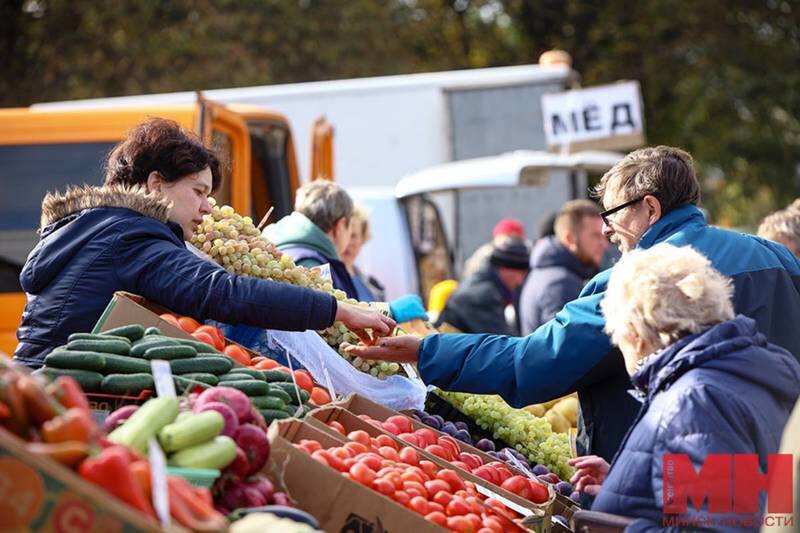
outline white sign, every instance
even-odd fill
[[[638,82],[630,81],[603,86],[542,95],[542,103],[544,128],[548,145],[552,147],[569,147],[573,152],[576,144],[581,149],[589,148],[608,149],[631,148],[642,145],[644,141],[644,131],[641,92]]]

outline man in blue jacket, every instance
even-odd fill
[[[544,402],[577,390],[581,407],[578,444],[578,455],[596,454],[611,462],[640,405],[628,391],[633,389],[622,358],[603,331],[605,322],[599,306],[610,274],[609,269],[592,278],[577,299],[567,304],[554,318],[526,337],[487,335],[433,335],[421,341],[411,336],[383,339],[375,346],[349,348],[362,357],[399,361],[416,361],[423,380],[447,390],[500,395],[515,407]],[[784,246],[759,238],[709,226],[698,208],[700,191],[691,156],[678,148],[661,146],[633,151],[605,174],[596,191],[604,206],[604,234],[625,253],[637,247],[645,249],[663,241],[678,246],[690,245],[708,257],[715,268],[735,282],[734,306],[737,313],[752,317],[769,341],[789,350],[796,357],[800,357],[800,336],[795,329],[800,322],[800,263]]]

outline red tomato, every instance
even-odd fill
[[[399,435],[401,432],[399,428],[394,424],[389,422],[384,422],[379,424],[379,427],[381,427],[386,431],[394,435]]]
[[[388,446],[383,446],[378,449],[378,453],[383,457],[391,461],[395,461],[395,462],[399,460],[399,456],[397,451],[395,448]]]
[[[433,444],[425,447],[425,451],[431,454],[446,460],[450,460],[450,453],[441,446],[436,444]]]
[[[408,504],[411,498],[409,496],[405,491],[401,490],[396,490],[393,497],[394,500],[404,506]]]
[[[438,525],[442,527],[447,527],[447,518],[443,512],[437,510],[428,513],[425,517],[425,519]]]
[[[363,463],[372,470],[377,471],[381,469],[382,465],[382,460],[381,456],[375,453],[369,452],[360,454],[356,457],[357,461]]]
[[[181,317],[177,319],[181,329],[190,334],[195,332],[200,326],[200,325],[197,321],[190,317]]]
[[[428,501],[425,497],[421,496],[414,496],[408,503],[407,507],[417,513],[424,516],[428,514],[429,510]]]
[[[443,506],[443,508],[446,508],[448,504],[452,501],[454,497],[450,492],[440,491],[433,496],[433,501]]]
[[[205,332],[195,332],[191,334],[197,340],[216,348],[214,342],[215,342],[213,338],[209,333]]]
[[[347,434],[347,438],[350,440],[361,443],[363,445],[369,447],[371,446],[371,442],[369,434],[362,430],[356,430]]]
[[[409,465],[414,466],[419,466],[419,458],[418,454],[416,450],[410,447],[403,447],[399,453],[399,460]]]
[[[310,397],[310,400],[314,405],[321,406],[331,403],[331,398],[327,391],[320,387],[313,387]]]
[[[264,370],[269,370],[273,369],[278,366],[278,362],[271,359],[265,358],[265,359],[254,364],[254,368]]]
[[[464,516],[470,523],[471,527],[470,531],[476,532],[480,529],[482,525],[482,521],[480,516],[474,513],[469,513]]]
[[[346,433],[344,428],[340,422],[336,421],[331,421],[327,423],[327,425],[332,428],[339,433],[343,435],[347,434]]]
[[[351,451],[354,457],[360,454],[365,453],[369,451],[367,447],[362,444],[358,442],[351,442],[344,443],[344,447]]]
[[[493,533],[504,533],[503,523],[497,518],[493,516],[485,516],[483,519],[482,527],[489,530]]]
[[[443,491],[450,493],[452,493],[452,489],[448,483],[444,481],[439,479],[429,481],[425,482],[424,485],[429,495],[434,496],[440,492]]]
[[[219,350],[223,350],[225,347],[225,339],[221,331],[217,328],[213,326],[209,325],[200,325],[195,332],[205,332],[211,335],[214,340],[213,346]]]
[[[423,428],[416,431],[415,433],[417,436],[421,447],[425,447],[437,443],[437,434],[431,429]]]
[[[160,318],[164,320],[174,326],[180,329],[182,329],[177,317],[173,315],[168,313],[160,314]]]
[[[335,456],[327,450],[317,450],[312,453],[312,458],[320,458],[324,459],[327,464],[338,471],[343,472],[347,471],[345,463],[339,458]]]
[[[428,477],[432,479],[436,477],[436,474],[439,470],[438,466],[434,463],[423,459],[424,460],[419,460],[419,466]]]
[[[372,488],[378,492],[384,495],[391,497],[395,494],[395,487],[393,483],[388,479],[384,478],[377,478],[373,483]]]
[[[472,473],[477,476],[491,483],[496,485],[500,483],[500,479],[499,475],[496,470],[488,466],[485,465],[475,469]]]
[[[438,438],[438,444],[450,452],[453,458],[457,457],[461,450],[459,445],[457,441],[453,438],[448,435],[443,435]]]
[[[449,516],[462,516],[467,514],[471,512],[470,506],[466,503],[465,499],[459,496],[454,496],[450,502],[446,507],[446,514]]]
[[[298,387],[304,390],[310,394],[313,390],[314,384],[313,380],[311,376],[307,371],[300,369],[294,371],[294,376]]]
[[[449,529],[458,533],[463,533],[472,532],[472,526],[470,522],[466,517],[462,516],[448,516],[446,526]]]
[[[542,503],[546,502],[549,498],[549,493],[546,487],[540,483],[533,480],[529,480],[531,492],[530,500],[535,503]]]
[[[437,511],[443,513],[445,512],[445,507],[442,505],[434,501],[429,501],[429,511],[432,512]]]
[[[402,433],[397,437],[406,442],[415,446],[420,446],[420,444],[418,436],[412,433]]]
[[[224,353],[236,361],[245,366],[249,366],[251,363],[251,358],[248,352],[241,347],[234,344],[230,344],[224,348]]]
[[[517,495],[525,499],[529,499],[531,496],[531,488],[528,478],[520,475],[514,475],[501,483],[501,488]]]
[[[401,477],[405,483],[405,481],[412,481],[417,482],[421,484],[426,480],[417,472],[413,471],[409,468],[401,473]]]
[[[413,430],[412,424],[410,419],[402,415],[395,415],[387,418],[386,422],[394,424],[400,431],[401,433],[412,432]]]
[[[472,513],[479,515],[483,512],[484,509],[480,499],[474,496],[468,496],[464,499],[470,507]]]
[[[450,463],[453,467],[458,468],[464,470],[468,472],[472,472],[473,468],[469,465],[461,461],[451,461]]]
[[[394,450],[398,450],[399,447],[396,441],[387,435],[379,435],[376,439],[377,443],[379,443],[381,447],[390,447],[394,449]]]
[[[349,459],[353,457],[352,452],[348,449],[344,447],[336,447],[338,448],[333,448],[329,450],[333,455],[343,460]]]
[[[453,492],[466,489],[463,480],[459,477],[457,473],[451,470],[447,469],[443,469],[438,472],[436,478],[445,481],[450,487]]]
[[[314,440],[304,439],[299,442],[299,445],[310,451],[308,452],[313,454],[313,450],[314,451],[322,449],[320,443]]]
[[[465,452],[463,452],[458,455],[460,461],[470,465],[470,470],[475,469],[483,465],[483,461],[478,455]]]
[[[376,473],[362,462],[357,462],[350,468],[349,472],[353,479],[357,482],[368,487],[371,487],[376,478]]]
[[[291,370],[285,366],[279,365],[275,367],[274,370],[284,373],[288,375],[291,375]]]

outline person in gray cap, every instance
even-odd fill
[[[437,326],[446,323],[464,333],[490,333],[512,335],[517,334],[514,317],[506,317],[506,307],[513,306],[516,290],[524,283],[529,267],[529,249],[524,240],[516,238],[510,238],[494,244],[488,264],[467,278],[451,296],[437,321]]]

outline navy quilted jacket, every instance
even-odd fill
[[[631,379],[643,400],[640,412],[612,464],[610,472],[592,506],[592,510],[639,518],[627,529],[631,531],[662,530],[663,470],[663,454],[687,454],[697,472],[710,454],[758,454],[762,471],[767,472],[767,455],[778,452],[783,428],[800,393],[800,364],[792,354],[774,344],[769,344],[752,319],[740,316],[683,339],[654,356]],[[695,510],[690,503],[685,517],[719,525],[724,515],[714,515]],[[762,491],[762,512],[765,497]]]
[[[289,330],[324,329],[334,322],[336,301],[332,296],[313,290],[257,279],[236,276],[195,255],[185,247],[181,227],[167,221],[167,207],[130,189],[86,187],[63,195],[48,195],[43,202],[43,225],[40,241],[29,256],[19,279],[28,299],[17,334],[19,342],[14,359],[33,368],[41,366],[44,358],[53,347],[64,344],[70,333],[91,331],[115,292],[126,291],[140,295],[177,313],[202,320],[211,319],[237,324],[241,323],[267,328]]]

